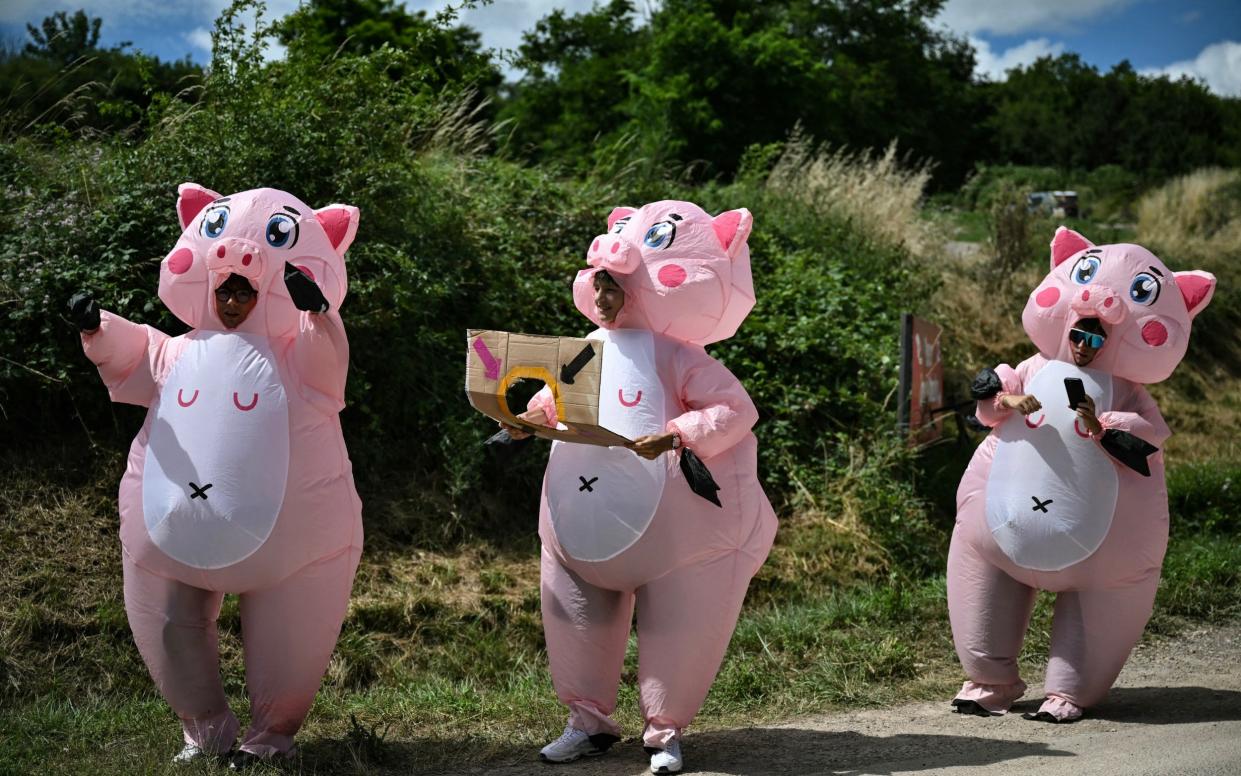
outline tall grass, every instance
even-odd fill
[[[940,243],[941,237],[920,215],[923,196],[932,174],[928,164],[908,165],[898,155],[895,140],[880,154],[843,149],[829,150],[818,148],[810,138],[796,133],[788,143],[767,179],[767,189],[791,198],[820,213],[846,219],[873,238],[906,248],[917,254],[924,254]]]
[[[1241,254],[1241,169],[1206,168],[1172,180],[1161,187],[1148,192],[1137,202],[1139,240],[1153,243],[1197,256],[1216,254],[1235,257]]]

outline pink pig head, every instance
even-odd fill
[[[159,297],[182,321],[195,328],[221,330],[225,328],[215,312],[213,293],[232,273],[244,276],[258,291],[257,306],[236,331],[275,337],[287,335],[296,328],[299,314],[289,296],[282,276],[287,261],[315,280],[334,310],[339,309],[348,288],[343,255],[355,237],[360,212],[355,207],[335,204],[316,211],[286,191],[264,188],[223,196],[190,182],[178,188],[177,212],[184,232],[161,266]]]
[[[593,303],[593,274],[605,268],[626,292],[625,304],[615,322],[606,328],[644,328],[681,341],[704,345],[727,338],[734,334],[755,303],[747,241],[753,221],[748,209],[729,210],[713,218],[693,203],[667,200],[648,204],[640,208],[616,207],[608,217],[608,231],[594,239],[586,256],[590,267],[579,272],[574,284],[574,301],[580,311],[598,325],[603,326]]]
[[[1217,281],[1212,274],[1200,271],[1173,272],[1150,251],[1136,244],[1095,245],[1076,232],[1060,226],[1051,243],[1051,271],[1030,296],[1023,313],[1023,326],[1044,357],[1072,362],[1068,331],[1079,320],[1093,316],[1101,321],[1108,337],[1089,367],[1138,383],[1154,383],[1167,379],[1186,352],[1192,319],[1209,304]]]

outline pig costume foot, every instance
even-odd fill
[[[1026,688],[1017,674],[1017,660],[1038,589],[1056,593],[1044,704],[1030,719],[1069,723],[1105,698],[1151,615],[1168,534],[1168,516],[1162,447],[1170,432],[1143,384],[1165,380],[1186,353],[1191,321],[1211,300],[1216,278],[1204,272],[1172,272],[1154,254],[1134,244],[1095,246],[1079,234],[1061,226],[1051,243],[1051,272],[1031,294],[1022,323],[1041,352],[1015,367],[1000,365],[994,372],[992,396],[979,400],[977,417],[994,432],[977,448],[957,493],[958,515],[949,551],[947,584],[950,621],[958,656],[968,678],[953,705],[972,703],[990,713],[1004,713]],[[1088,317],[1100,322],[1106,338],[1091,359],[1077,367],[1070,349],[1069,330]],[[1100,431],[1091,432],[1067,404],[1066,384],[1077,378],[1094,404]],[[1137,462],[1114,456],[1108,442],[1123,434],[1136,438],[1156,452]],[[1025,416],[1002,403],[1005,396],[1033,396],[1041,407]]]
[[[176,338],[93,307],[93,301],[73,300],[85,352],[97,366],[113,400],[150,408],[131,450],[119,497],[125,607],[135,643],[159,691],[181,721],[187,754],[223,755],[237,745],[239,754],[263,759],[292,753],[294,737],[312,705],[343,622],[362,545],[361,509],[339,423],[348,363],[348,344],[338,311],[347,286],[343,255],[356,233],[358,210],[339,204],[316,211],[286,192],[261,189],[223,197],[194,184],[183,184],[176,207],[184,233],[161,265],[159,298],[193,330]],[[244,734],[228,705],[220,675],[216,621],[225,593],[238,594],[251,722]],[[227,328],[217,313],[221,287],[235,275],[246,279],[252,291],[248,313]]]
[[[558,697],[569,709],[568,726],[595,737],[619,738],[623,732],[613,718],[628,638],[636,609],[639,693],[645,746],[661,753],[651,763],[665,772],[680,770],[679,738],[701,707],[723,659],[751,579],[768,555],[776,528],[775,515],[757,480],[757,442],[750,430],[759,415],[738,380],[702,347],[732,335],[754,304],[747,240],[752,221],[748,210],[729,211],[714,218],[689,202],[663,201],[638,209],[616,208],[608,219],[609,232],[595,239],[573,287],[577,308],[601,328],[588,336],[604,343],[599,415],[629,439],[658,434],[677,434],[683,447],[697,455],[719,485],[718,504],[690,490],[675,448],[649,461],[627,449],[554,442],[545,478],[540,513],[542,614],[553,683]],[[594,274],[604,268],[623,290],[625,302],[614,320],[603,322],[593,302]],[[557,425],[557,405],[547,386],[530,401],[552,427]]]
[[[1055,695],[1047,698],[1037,712],[1024,714],[1023,718],[1028,720],[1055,723],[1067,723],[1076,721],[1083,716],[1083,709],[1070,701]]]
[[[985,685],[970,681],[965,682],[961,690],[951,703],[957,713],[981,716],[997,716],[1006,714],[1012,704],[1024,695],[1027,685],[1019,680],[1014,683],[1006,685]]]

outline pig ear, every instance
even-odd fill
[[[619,219],[630,216],[637,212],[633,207],[614,207],[607,219],[609,233],[614,225]]]
[[[1174,272],[1174,277],[1186,304],[1191,320],[1211,301],[1216,285],[1216,277],[1210,273],[1201,271]]]
[[[713,219],[712,225],[721,245],[730,258],[735,258],[746,244],[752,227],[752,215],[745,207],[736,210],[726,211]]]
[[[1054,269],[1071,256],[1094,245],[1082,235],[1063,226],[1058,227],[1051,243],[1051,269]]]
[[[315,211],[315,215],[327,234],[330,241],[339,254],[343,255],[350,246],[355,237],[359,221],[359,210],[353,206],[338,204],[334,204]]]
[[[183,229],[187,227],[207,205],[222,196],[195,183],[188,182],[181,184],[178,188],[177,210],[180,222]]]

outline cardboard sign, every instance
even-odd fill
[[[548,439],[604,446],[622,446],[632,440],[600,424],[599,414],[601,376],[604,354],[604,342],[579,338],[521,334],[490,330],[469,330],[467,334],[465,390],[472,406],[487,416]],[[556,405],[559,423],[558,428],[527,423],[510,412],[506,395],[512,385],[522,379],[542,381],[551,391]]]

